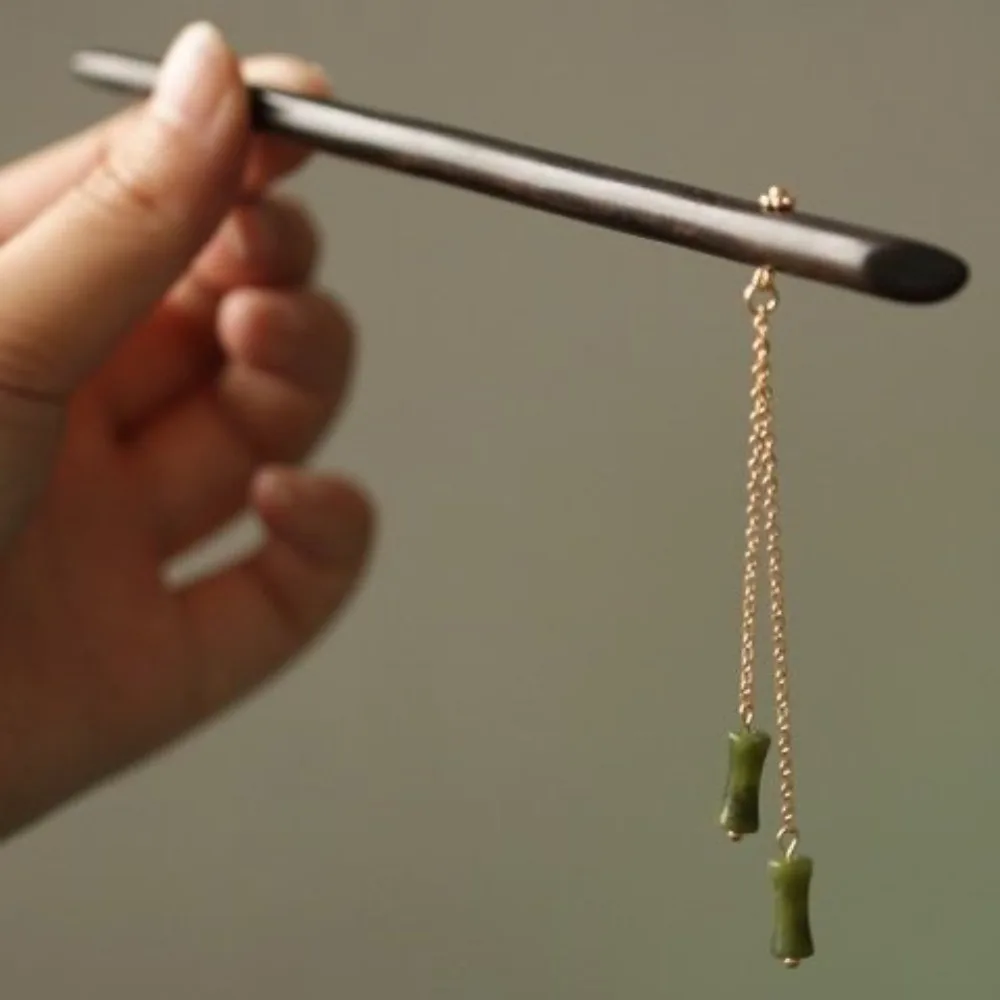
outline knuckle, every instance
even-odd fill
[[[267,283],[307,279],[316,264],[320,249],[319,231],[308,212],[297,201],[270,196],[264,198],[245,201],[231,210],[221,231],[208,247],[202,261],[213,279],[225,283]]]
[[[60,353],[53,344],[51,332],[47,327],[26,317],[0,313],[0,392],[7,400],[16,399],[26,402],[58,405],[64,402],[71,376],[60,359]]]
[[[303,200],[294,196],[282,193],[270,195],[266,200],[272,206],[274,210],[281,213],[290,220],[290,224],[298,226],[304,232],[308,232],[315,236],[319,234],[314,215]]]
[[[124,217],[128,225],[156,229],[173,222],[170,171],[163,168],[177,157],[176,145],[179,140],[179,133],[175,135],[163,124],[144,128],[142,137],[134,136],[125,144],[108,142],[102,147],[95,167],[75,190],[88,209],[96,210],[104,219],[114,220]]]
[[[163,214],[161,193],[150,177],[147,169],[124,164],[118,159],[109,155],[103,158],[95,170],[83,181],[78,189],[78,194],[88,207],[96,210],[102,216],[117,218],[125,211],[131,222],[139,221],[149,224],[158,223]]]
[[[310,293],[310,298],[327,325],[336,328],[338,332],[353,335],[357,329],[357,322],[352,312],[343,300],[335,294],[325,289],[318,289]]]
[[[317,363],[305,382],[313,391],[331,399],[331,413],[336,412],[343,403],[342,395],[355,376],[358,365],[359,339],[356,326],[351,315],[340,300],[326,292],[314,292],[307,299],[305,334],[312,343],[307,347],[315,357]]]

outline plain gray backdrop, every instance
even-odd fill
[[[997,624],[1000,482],[997,191],[1000,8],[996,3],[617,0],[252,0],[5,0],[0,35],[0,157],[7,160],[86,125],[119,103],[70,81],[65,65],[74,48],[101,44],[159,53],[183,22],[209,16],[245,51],[290,51],[324,63],[345,100],[416,114],[752,197],[772,182],[791,186],[803,207],[942,242],[971,260],[973,282],[954,303],[915,310],[787,278],[774,344],[802,846],[816,859],[813,917],[819,954],[793,975],[770,959],[769,834],[732,849],[717,830],[727,728],[734,723],[750,330],[740,296],[749,269],[350,164],[317,160],[292,186],[312,203],[328,240],[323,276],[360,317],[364,339],[351,408],[316,460],[358,474],[379,497],[383,528],[368,583],[343,620],[278,684],[213,727],[12,841],[0,855],[0,991],[12,999],[571,1000],[654,997],[992,996],[1000,986],[996,946],[1000,907]],[[769,779],[764,818],[773,831],[777,802]]]

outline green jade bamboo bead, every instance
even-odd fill
[[[769,861],[769,867],[774,893],[774,920],[771,944],[771,954],[793,969],[804,959],[814,955],[814,946],[809,917],[809,898],[813,869],[812,859],[800,856]]]
[[[771,741],[767,733],[757,730],[749,729],[729,734],[728,771],[720,822],[732,841],[738,841],[746,834],[758,832],[760,824],[760,794],[763,769]]]

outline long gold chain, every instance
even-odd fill
[[[755,360],[752,369],[752,376],[747,495],[747,525],[745,534],[746,544],[744,560],[743,593],[741,623],[741,661],[739,683],[739,716],[745,729],[752,729],[755,716],[755,683],[757,600],[762,503],[761,493],[763,444],[761,434],[763,417],[768,405],[766,399],[767,377],[763,367],[767,359],[765,325],[762,338],[759,331],[754,344]]]
[[[754,332],[751,401],[751,420],[746,541],[743,598],[739,709],[742,722],[748,728],[753,724],[757,599],[757,586],[762,538],[766,547],[775,696],[781,824],[776,838],[787,858],[794,856],[798,843],[792,751],[790,703],[779,494],[770,353],[770,322],[780,300],[771,267],[758,267],[743,294],[752,316]],[[761,199],[761,205],[767,211],[788,212],[794,208],[793,198],[782,189],[773,186]]]

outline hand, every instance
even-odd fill
[[[0,833],[8,835],[184,734],[256,688],[311,642],[352,592],[366,562],[374,517],[364,494],[347,483],[297,468],[342,402],[352,353],[352,328],[342,307],[310,285],[319,241],[304,211],[270,191],[274,182],[302,164],[305,153],[284,140],[250,136],[243,80],[323,95],[327,86],[316,69],[277,56],[238,62],[215,29],[195,25],[174,42],[151,100],[88,132],[0,171]],[[241,563],[179,587],[164,582],[165,565],[251,505],[268,531],[264,546]]]

